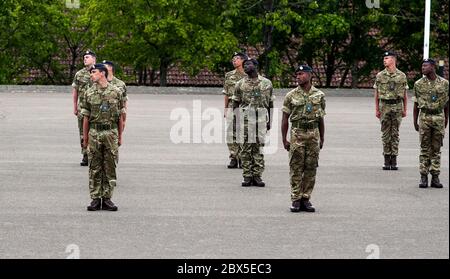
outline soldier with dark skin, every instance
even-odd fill
[[[423,77],[415,82],[413,102],[414,102],[413,117],[413,122],[415,130],[419,132],[420,144],[419,168],[421,177],[419,187],[424,188],[428,188],[428,174],[431,174],[432,177],[430,186],[434,188],[444,188],[439,179],[441,158],[441,150],[446,129],[448,124],[449,108],[449,81],[437,75],[436,74],[436,62],[432,59],[425,59],[422,64],[422,71]]]
[[[83,138],[83,117],[81,114],[81,110],[80,106],[84,99],[87,91],[92,84],[90,77],[89,69],[96,63],[96,56],[94,52],[89,50],[84,53],[83,58],[84,65],[85,67],[76,73],[72,85],[73,111],[74,115],[77,116],[80,141],[81,148],[81,152],[83,156],[82,160],[80,163],[81,166],[88,166],[88,158],[86,149],[82,146]]]
[[[240,142],[240,150],[244,180],[242,181],[241,186],[245,187],[252,186],[264,187],[265,183],[262,179],[262,174],[264,170],[264,159],[263,148],[267,131],[270,130],[273,110],[273,103],[274,99],[273,92],[273,87],[271,81],[258,74],[258,63],[256,59],[248,58],[244,62],[243,67],[247,76],[237,82],[233,97],[233,108],[238,111],[236,120],[238,127],[238,142]]]
[[[402,118],[406,117],[407,113],[407,95],[406,91],[408,88],[406,75],[396,67],[397,56],[393,51],[388,51],[383,54],[383,62],[385,69],[377,74],[374,86],[375,90],[375,107],[376,117],[380,119],[382,136],[384,163],[383,170],[398,170],[397,160],[399,145],[399,131]]]
[[[239,143],[236,142],[236,117],[233,111],[233,103],[231,99],[234,93],[236,83],[244,77],[246,76],[243,67],[243,62],[247,57],[244,53],[238,52],[234,52],[232,58],[232,63],[235,70],[225,73],[225,79],[223,92],[224,96],[224,118],[226,118],[227,124],[227,145],[229,150],[229,154],[230,162],[227,167],[231,169],[241,167],[241,160],[239,157]]]
[[[289,153],[290,179],[291,185],[291,198],[292,204],[290,208],[291,212],[315,212],[315,208],[311,204],[310,200],[313,189],[315,185],[316,171],[318,164],[320,150],[323,146],[325,138],[325,126],[324,122],[325,110],[325,102],[324,93],[313,86],[311,82],[312,72],[312,68],[307,65],[301,65],[296,69],[296,74],[299,86],[287,93],[284,101],[282,110],[283,112],[281,128],[283,145]],[[289,121],[291,125],[290,142],[286,137],[289,129]]]

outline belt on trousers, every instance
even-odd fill
[[[400,99],[381,99],[382,102],[388,104],[397,104],[402,100]]]
[[[117,124],[115,123],[110,123],[112,124],[106,123],[90,123],[89,127],[98,131],[101,131],[115,129],[117,128]]]
[[[441,113],[442,113],[443,110],[441,109],[431,109],[421,108],[420,111],[426,113],[424,114],[437,115]]]
[[[292,128],[304,129],[305,130],[318,128],[319,127],[319,123],[315,121],[316,122],[310,122],[304,123],[306,122],[301,122],[297,121],[292,123]]]

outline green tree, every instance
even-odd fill
[[[399,63],[402,70],[407,71],[413,71],[417,73],[416,78],[420,77],[420,67],[423,56],[424,19],[425,9],[425,1],[413,1],[385,0],[380,8],[375,10],[374,17],[374,21],[378,23],[382,22],[383,26],[375,39],[386,41],[383,47],[399,52]],[[430,38],[429,53],[430,57],[439,58],[447,57],[448,53],[448,13],[449,5],[448,1],[442,0],[433,0],[431,4]],[[410,81],[411,85],[414,82]]]
[[[293,1],[281,0],[266,0],[262,1],[250,0],[238,0],[233,1],[234,5],[230,5],[230,9],[226,15],[228,19],[230,28],[238,39],[242,48],[255,47],[258,52],[258,59],[260,64],[261,72],[267,76],[276,85],[284,84],[289,82],[290,76],[286,79],[286,73],[292,71],[292,66],[286,60],[288,56],[287,53],[295,28],[302,20],[301,11],[293,3]],[[301,3],[300,7],[309,6]]]
[[[166,86],[168,69],[174,65],[178,65],[189,73],[194,74],[204,68],[213,68],[215,64],[222,62],[229,56],[230,49],[234,49],[238,44],[236,38],[224,27],[224,22],[220,21],[222,11],[227,9],[227,2],[180,0],[135,1],[102,0],[94,2],[90,8],[90,17],[96,20],[93,26],[96,33],[95,42],[104,44],[100,52],[123,63],[133,65],[138,72],[149,70],[159,69],[161,86]]]
[[[390,0],[382,1],[380,9],[371,9],[367,7],[365,1],[343,0],[317,1],[304,1],[268,0],[264,1],[248,0],[236,1],[235,13],[229,13],[234,19],[235,33],[242,45],[257,46],[263,71],[269,78],[275,78],[278,85],[287,86],[292,78],[293,68],[299,63],[306,63],[317,66],[323,65],[325,72],[325,80],[319,72],[314,73],[320,86],[331,87],[334,75],[339,74],[341,78],[338,86],[343,87],[347,78],[351,75],[351,86],[356,87],[360,82],[369,81],[374,70],[382,67],[381,53],[385,48],[401,50],[400,63],[408,70],[418,69],[422,50],[424,2],[419,0],[411,1]],[[432,0],[432,12],[431,55],[444,56],[448,48],[448,1],[440,0]]]
[[[70,82],[77,67],[77,60],[82,50],[89,41],[89,20],[85,14],[88,1],[81,1],[81,9],[67,9],[65,1],[55,0],[34,1],[28,0],[20,0],[16,1],[6,0],[0,7],[0,47],[1,51],[0,58],[0,83],[19,83],[29,77],[32,70],[38,70],[41,74],[39,78],[35,79],[34,83],[64,84]],[[69,67],[64,63],[70,60]]]

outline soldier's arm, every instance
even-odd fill
[[[77,117],[78,113],[77,105],[78,103],[78,94],[77,89],[73,88],[72,89],[73,105],[73,111],[74,115],[76,115]]]
[[[127,112],[126,109],[126,102],[128,98],[125,91],[120,90],[118,87],[118,93],[120,93],[116,96],[118,96],[119,110],[120,112],[117,124],[118,128],[119,140],[119,147],[121,144],[121,137],[125,127],[126,117]],[[125,95],[124,96],[124,91],[125,93]]]
[[[407,91],[405,88],[403,103],[403,108],[402,117],[406,117],[407,115],[407,106],[408,98]]]
[[[273,113],[274,101],[275,97],[273,95],[273,89],[271,86],[270,93],[269,107],[268,110],[269,122],[267,124],[267,130],[270,130],[272,125]]]
[[[414,90],[414,94],[412,98],[413,103],[413,124],[416,131],[419,131],[418,121],[418,117],[420,109],[418,107],[418,93],[416,84],[415,83],[413,90]]]
[[[89,124],[90,111],[91,111],[90,103],[86,100],[84,100],[84,101],[80,103],[81,111],[80,113],[83,117],[83,147],[86,148],[88,144]]]
[[[127,101],[124,101],[123,104],[124,108],[122,109],[121,116],[123,116],[123,121],[126,122],[127,110]]]
[[[239,109],[240,103],[240,101],[236,100],[233,97],[232,102],[233,111],[236,121],[236,125],[239,127],[241,119],[240,116],[241,116],[240,113],[241,110]]]
[[[447,101],[444,108],[445,123],[445,127],[446,129],[448,124],[449,110],[449,105],[450,107],[449,101],[450,103],[449,97],[450,99],[449,85],[448,80],[445,84],[444,91],[447,94],[446,99]]]
[[[407,115],[407,107],[408,97],[407,92],[409,88],[407,81],[406,74],[404,77],[404,89],[403,102],[403,106],[402,117],[406,117]]]
[[[272,125],[273,113],[273,101],[270,101],[268,111],[269,120],[267,124],[267,130],[270,130]]]
[[[121,112],[121,116],[123,119],[124,125],[123,123],[123,128],[125,128],[125,124],[127,115],[127,109],[128,97],[126,93],[126,87],[124,87],[124,90],[122,95],[122,99],[121,101],[122,107],[120,111]]]
[[[284,147],[288,152],[290,148],[290,143],[287,139],[287,134],[289,127],[289,114],[285,112],[283,112],[282,121],[281,125],[282,139]]]
[[[229,75],[225,74],[225,78],[224,85],[222,92],[223,95],[224,93],[224,119],[227,115],[227,111],[229,107],[229,103],[231,100],[231,99],[228,95],[228,86],[227,82],[228,76]]]
[[[242,93],[239,87],[240,85],[240,83],[237,83],[233,93],[231,97],[232,105],[233,109],[235,109],[239,107],[241,102],[241,95]]]
[[[445,127],[446,129],[448,124],[449,108],[449,102],[448,100],[444,108],[445,122]]]
[[[230,101],[232,101],[232,105],[234,114],[236,118],[236,123],[240,123],[240,110],[238,109],[240,105],[241,101],[241,92],[239,87],[240,85],[239,81],[235,86],[233,94]]]
[[[413,121],[414,127],[416,131],[419,131],[418,120],[419,110],[418,106],[416,102],[414,102],[413,113]]]
[[[224,95],[224,119],[227,115],[227,112],[230,100],[230,98],[226,95]]]
[[[89,125],[89,116],[84,115],[83,120],[83,147],[86,148],[87,148],[88,144]]]
[[[380,118],[381,114],[379,107],[379,94],[377,89],[375,89],[375,95],[374,93],[375,99],[375,107],[376,117],[379,118]]]
[[[122,111],[124,126],[125,124],[127,115],[127,111],[128,97],[126,85],[124,83],[123,90],[123,107]]]
[[[124,127],[124,118],[122,113],[119,117],[118,128],[118,145],[121,146],[122,144],[122,134]]]
[[[73,107],[73,111],[74,115],[78,116],[78,93],[79,87],[78,76],[78,72],[77,72],[74,77],[72,84],[72,89]]]
[[[320,141],[320,149],[322,149],[324,143],[325,129],[324,118],[322,117],[320,118],[319,119],[319,125]]]

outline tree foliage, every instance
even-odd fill
[[[101,0],[94,3],[90,8],[91,17],[95,19],[95,42],[99,45],[105,45],[101,52],[125,63],[131,63],[139,72],[148,69],[159,69],[162,87],[166,84],[166,75],[170,66],[177,64],[189,73],[194,74],[203,68],[211,68],[228,57],[230,50],[236,48],[238,44],[236,39],[220,20],[222,11],[227,9],[227,5],[220,2],[212,2],[207,4],[203,1],[195,0],[186,0],[168,1],[164,0],[142,1]]]
[[[322,86],[344,86],[347,79],[351,77],[353,87],[370,78],[374,70],[382,67],[380,54],[385,48],[399,51],[400,69],[407,71],[418,71],[422,57],[424,16],[424,1],[382,0],[379,8],[367,8],[365,1],[347,0],[314,1],[310,0],[225,0],[211,1],[189,0],[80,0],[77,8],[67,6],[65,0],[3,0],[0,6],[0,83],[24,83],[32,71],[39,71],[39,78],[32,79],[32,83],[69,84],[76,70],[82,66],[81,53],[89,48],[95,50],[101,59],[108,59],[131,68],[137,77],[136,83],[152,85],[158,77],[162,86],[166,85],[168,71],[175,65],[192,76],[205,68],[222,75],[230,66],[230,53],[240,49],[256,48],[262,74],[272,78],[276,86],[289,86],[292,80],[294,68],[301,62],[324,68],[316,73],[316,80]],[[430,57],[443,58],[448,54],[448,0],[432,0]],[[338,85],[334,79],[337,75],[341,78]]]

